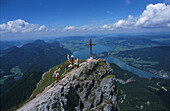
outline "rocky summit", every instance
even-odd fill
[[[48,110],[53,111],[51,110],[58,111],[98,111],[116,111],[118,110],[117,103],[117,94],[116,79],[114,76],[113,71],[111,67],[108,62],[102,59],[93,59],[93,65],[92,69],[88,70],[88,64],[86,61],[81,63],[79,67],[80,68],[70,69],[69,71],[65,72],[64,76],[59,80],[58,81],[54,81],[52,84],[47,87],[39,94],[34,98],[17,110],[20,111],[50,111]],[[40,81],[44,79],[46,73],[45,72]],[[39,83],[37,86],[38,87]]]

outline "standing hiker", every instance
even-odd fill
[[[56,79],[59,78],[59,73],[57,71],[56,75]]]
[[[56,80],[59,76],[59,72],[58,74],[57,69],[54,73],[54,74],[56,78]]]
[[[68,61],[70,61],[70,58],[68,53],[67,56]]]
[[[78,65],[78,61],[76,57],[75,59],[75,63],[74,64],[76,68]]]
[[[72,54],[71,58],[70,63],[71,61],[72,68],[74,68],[74,63],[73,65],[74,60],[74,56]]]
[[[71,58],[70,63],[71,61],[72,66],[74,61],[74,56],[72,54]]]
[[[78,56],[75,60],[75,65],[78,69],[79,65],[79,60]]]
[[[77,67],[79,67],[79,57],[77,57]]]

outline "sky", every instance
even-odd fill
[[[0,0],[0,28],[1,40],[11,40],[35,38],[46,37],[50,37],[65,36],[98,34],[119,33],[145,33],[149,32],[153,33],[158,32],[165,33],[170,32],[170,0]]]

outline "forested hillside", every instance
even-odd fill
[[[160,46],[156,47],[153,47],[137,49],[133,50],[123,51],[116,54],[115,56],[121,59],[126,62],[130,65],[137,68],[153,73],[159,75],[165,76],[168,77],[166,75],[170,76],[170,55],[170,47],[168,46]]]
[[[45,42],[42,40],[36,40],[36,41],[26,44],[19,48],[19,47],[14,46],[5,50],[2,51],[2,55],[0,58],[1,62],[0,69],[0,88],[1,88],[0,92],[1,94],[5,91],[12,87],[15,82],[26,73],[44,72],[48,70],[51,67],[57,65],[66,60],[67,54],[70,54],[71,52],[63,47],[58,41],[50,43]]]
[[[121,111],[134,110],[169,110],[170,108],[169,104],[170,102],[169,97],[170,99],[170,80],[168,79],[163,79],[155,78],[149,79],[141,78],[134,74],[128,71],[122,69],[116,65],[112,63],[111,66],[113,68],[115,76],[116,76],[117,80],[117,84],[119,91],[118,101],[118,105]]]

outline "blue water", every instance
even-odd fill
[[[128,65],[124,62],[119,59],[115,58],[111,58],[110,57],[106,58],[102,58],[104,59],[110,63],[114,63],[120,67],[125,70],[127,70],[139,76],[139,77],[143,77],[149,79],[153,77],[162,78],[163,78],[163,77],[155,75],[152,74],[145,71],[140,70],[135,68]]]
[[[15,75],[14,80],[18,80],[23,76],[21,75],[17,76],[16,77]]]
[[[155,75],[152,74],[141,70],[135,68],[128,65],[124,62],[119,59],[111,57],[106,57],[108,58],[102,58],[104,59],[110,63],[114,63],[120,67],[125,70],[127,70],[139,76],[139,77],[143,77],[149,79],[153,77],[163,78],[163,77]],[[73,52],[74,57],[79,57],[79,58],[84,60],[90,57],[90,48],[86,48],[88,49],[82,49],[78,51]],[[93,46],[93,55],[94,53],[98,54],[105,51],[109,51],[113,49],[107,46],[101,45],[97,44],[99,45]],[[94,57],[95,59],[95,56]]]
[[[74,57],[79,57],[79,58],[84,60],[90,57],[90,48],[86,48],[88,49],[82,49],[78,51],[73,52]],[[97,45],[92,47],[92,51],[94,55],[94,53],[97,54],[98,54],[102,52],[112,50],[112,48],[102,45],[98,45],[100,44]]]

